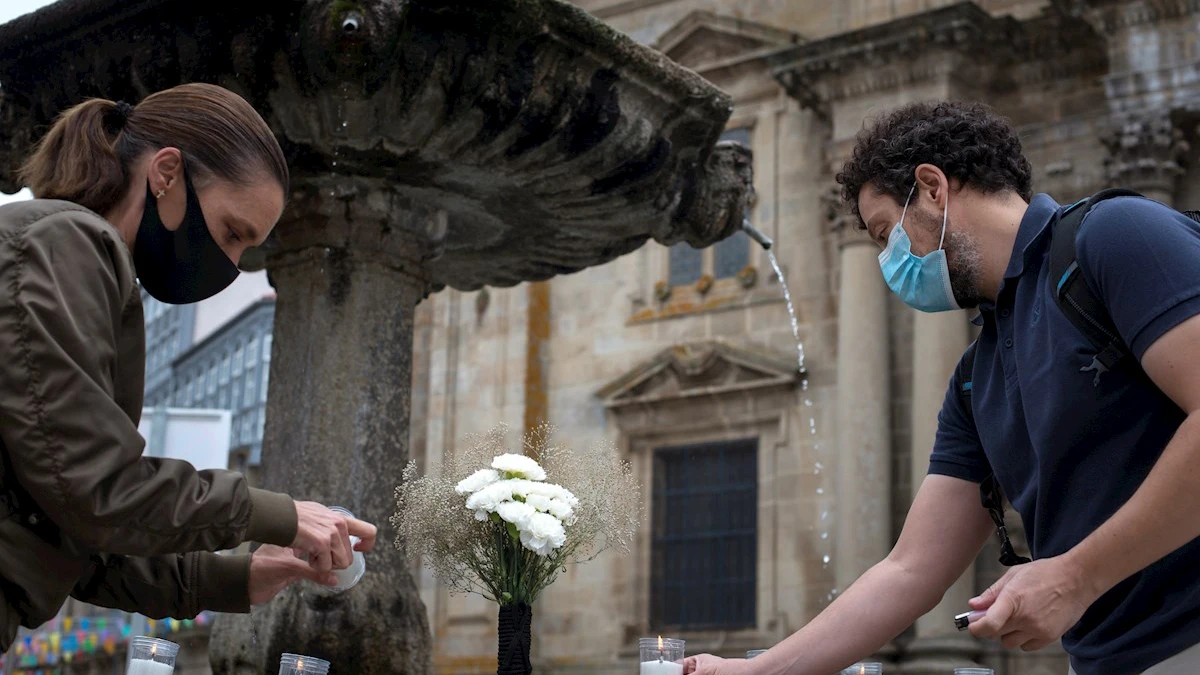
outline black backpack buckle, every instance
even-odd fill
[[[1087,366],[1080,368],[1080,372],[1094,372],[1095,374],[1093,378],[1093,386],[1098,388],[1101,375],[1109,371],[1109,369],[1102,361],[1098,353]]]
[[[1126,359],[1130,358],[1127,351],[1120,343],[1110,342],[1107,347],[1096,354],[1088,365],[1080,368],[1080,372],[1094,372],[1093,386],[1098,388],[1101,375],[1105,373],[1119,368]]]
[[[1002,565],[1010,567],[1030,562],[1029,558],[1017,554],[1013,546],[1004,521],[1003,502],[998,483],[993,473],[980,483],[981,502],[989,514],[996,528],[997,536],[1000,541],[1001,551],[999,560]]]

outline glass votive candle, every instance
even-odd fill
[[[954,675],[994,675],[994,671],[990,668],[978,667],[959,667],[954,669]]]
[[[748,650],[745,657],[748,660],[765,653],[769,650],[764,649]]]
[[[358,551],[352,551],[352,561],[346,569],[336,569],[332,571],[339,582],[334,586],[318,586],[319,591],[330,594],[341,593],[355,586],[361,579],[365,572],[365,558],[363,553]],[[354,518],[353,513],[341,506],[332,506],[328,509],[348,518]],[[352,547],[360,542],[359,537],[351,536],[349,538]]]
[[[127,666],[127,675],[173,675],[176,659],[180,646],[175,643],[157,638],[144,636],[139,636],[132,639],[129,648],[129,658]]]
[[[281,654],[279,675],[327,675],[330,668],[330,663],[324,660],[307,656],[288,653]]]
[[[883,664],[878,662],[859,662],[842,671],[842,675],[882,675],[883,671]]]
[[[641,638],[639,642],[640,660],[639,675],[682,675],[685,641],[681,639],[657,637],[659,638]]]

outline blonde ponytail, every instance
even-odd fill
[[[102,214],[116,205],[126,192],[127,172],[116,147],[123,121],[117,113],[117,103],[104,99],[90,99],[63,112],[19,171],[19,177],[37,198],[68,200]]]

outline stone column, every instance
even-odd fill
[[[280,653],[295,652],[330,660],[341,673],[431,673],[429,625],[405,555],[394,548],[389,518],[395,510],[394,489],[409,458],[410,391],[415,307],[430,288],[419,262],[423,256],[421,226],[439,216],[393,203],[378,194],[351,202],[293,204],[304,220],[279,224],[285,251],[267,260],[278,292],[263,464],[266,488],[331,505],[341,505],[379,527],[377,546],[366,558],[366,574],[356,587],[338,595],[325,595],[306,583],[293,586],[249,616],[225,616],[214,630],[212,659],[215,673],[277,673]],[[370,205],[382,205],[389,214],[371,213]]]
[[[916,312],[913,325],[911,411],[911,489],[914,497],[926,475],[937,426],[937,417],[943,402],[950,376],[969,342],[968,318],[963,311],[936,313]],[[906,648],[902,668],[905,675],[940,675],[951,672],[955,666],[971,665],[971,657],[979,652],[979,644],[968,635],[957,631],[953,624],[953,616],[967,608],[967,602],[974,594],[975,573],[973,564],[948,591],[934,610],[918,620],[915,626],[915,638]]]
[[[1115,122],[1113,132],[1103,140],[1110,153],[1107,165],[1110,182],[1113,186],[1128,188],[1168,205],[1173,205],[1178,181],[1184,170],[1182,164],[1189,149],[1181,131],[1172,122],[1169,110],[1154,110],[1125,116]]]
[[[890,368],[887,314],[887,292],[878,265],[878,249],[843,217],[838,223],[840,256],[836,419],[837,423],[837,522],[835,560],[836,588],[842,591],[870,567],[887,555],[891,545],[891,517]]]

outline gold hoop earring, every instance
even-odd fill
[[[157,200],[158,199],[162,199],[165,195],[167,190],[161,189],[160,189],[156,195]]]

